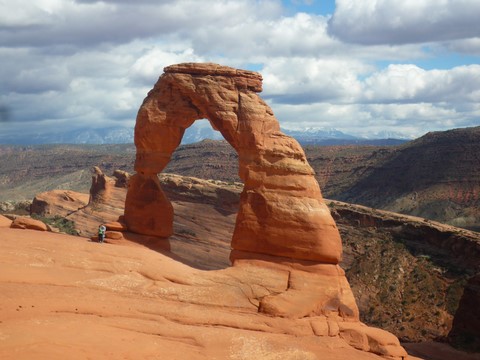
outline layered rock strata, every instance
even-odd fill
[[[239,174],[244,183],[232,244],[237,254],[252,253],[271,255],[334,264],[341,260],[341,242],[338,230],[324,202],[312,169],[307,162],[304,152],[296,140],[283,134],[271,108],[256,94],[262,90],[262,77],[258,73],[212,64],[194,64],[190,63],[169,66],[149,93],[138,112],[135,129],[135,143],[137,150],[135,166],[136,173],[130,180],[125,209],[125,219],[129,230],[142,234],[167,237],[172,234],[173,209],[158,181],[157,174],[165,168],[173,152],[180,143],[185,130],[196,120],[205,118],[209,120],[213,128],[219,131],[239,154]]]
[[[401,359],[407,355],[394,336],[380,330],[369,328],[360,323],[358,309],[344,272],[338,265],[341,259],[342,247],[339,231],[322,197],[318,183],[302,149],[296,140],[283,134],[271,108],[256,94],[262,90],[261,74],[212,64],[188,64],[170,65],[149,93],[138,112],[135,129],[136,160],[135,165],[136,174],[129,179],[124,220],[129,231],[149,236],[168,237],[173,233],[173,207],[162,188],[157,175],[166,167],[174,151],[180,143],[185,130],[199,119],[207,118],[214,129],[219,131],[239,155],[239,175],[244,183],[231,245],[233,249],[230,257],[235,275],[247,268],[255,268],[254,274],[273,270],[279,283],[273,291],[264,292],[270,285],[257,286],[248,279],[249,291],[253,296],[250,301],[259,313],[275,318],[302,319],[322,319],[312,323],[312,329],[319,337],[340,334],[353,346],[364,351],[370,351],[391,359]]]

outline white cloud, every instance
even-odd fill
[[[277,1],[269,0],[262,1],[248,0],[197,1],[191,0],[167,1],[142,1],[140,5],[136,2],[116,1],[88,1],[76,2],[72,0],[18,0],[15,7],[3,0],[0,4],[0,11],[4,25],[0,35],[0,44],[6,44],[10,46],[34,46],[60,44],[72,44],[83,47],[87,46],[91,47],[104,43],[120,44],[129,42],[135,39],[172,35],[181,36],[190,36],[196,32],[202,32],[202,28],[226,29],[246,21],[250,18],[269,19],[279,14],[281,8]],[[11,9],[23,9],[17,14],[10,15]]]
[[[330,22],[329,29],[331,33],[344,41],[363,44],[400,44],[439,41],[462,39],[480,36],[480,23],[477,18],[480,13],[480,2],[476,0],[371,0],[367,1],[347,0],[336,0],[336,10]]]
[[[170,52],[163,50],[157,46],[153,46],[144,50],[142,55],[134,62],[130,69],[130,80],[141,85],[152,87],[154,83],[152,82],[157,80],[160,74],[163,73],[163,68],[169,65],[184,62],[202,62],[206,61],[202,57],[195,55],[192,49],[187,48],[180,52]]]
[[[289,60],[271,64],[264,69],[265,79],[265,95],[283,125],[290,128],[321,127],[333,127],[348,133],[367,135],[367,133],[385,131],[401,133],[408,137],[423,135],[427,129],[445,130],[449,128],[480,125],[479,105],[480,101],[480,65],[461,66],[448,70],[425,70],[411,64],[391,65],[383,70],[371,72],[368,76],[359,76],[370,69],[361,63],[334,60],[329,61],[299,59],[295,61]]]
[[[336,127],[345,132],[358,133],[386,130],[420,135],[430,129],[478,125],[480,96],[479,65],[455,66],[441,70],[429,70],[413,64],[415,60],[427,61],[429,56],[452,50],[466,54],[480,54],[478,24],[470,24],[471,15],[478,6],[471,1],[456,2],[461,9],[452,9],[452,1],[354,1],[339,0],[337,10],[330,22],[328,17],[303,13],[291,14],[291,7],[285,12],[279,0],[226,0],[212,1],[176,0],[140,0],[135,2],[124,0],[0,0],[0,79],[0,108],[9,110],[12,120],[7,124],[2,120],[0,131],[51,129],[133,124],[136,113],[143,99],[167,65],[183,62],[215,62],[240,68],[251,67],[260,70],[264,78],[264,94],[284,127]],[[423,49],[422,39],[428,39],[430,52]],[[383,68],[380,64],[396,62]],[[419,32],[417,37],[409,28]]]
[[[365,80],[365,84],[364,99],[368,102],[384,103],[389,102],[399,103],[404,102],[415,102],[419,103],[426,102],[433,102],[437,103],[448,102],[456,103],[471,102],[480,102],[480,65],[474,65],[457,67],[450,70],[434,70],[426,71],[414,65],[404,64],[406,65],[390,65],[386,69],[376,73]]]
[[[431,129],[444,130],[456,127],[472,126],[480,114],[480,107],[475,105],[476,110],[467,116],[451,108],[428,103],[406,104],[345,104],[319,103],[315,104],[289,105],[285,104],[272,105],[277,116],[286,128],[293,129],[313,128],[318,127],[329,128],[333,127],[346,133],[364,136],[385,132],[401,134],[405,137],[410,138],[421,136]],[[480,125],[478,121],[475,125]]]
[[[322,59],[308,58],[282,58],[273,60],[266,64],[262,72],[264,79],[264,96],[272,100],[276,103],[288,103],[292,104],[305,103],[315,103],[329,101],[347,102],[359,97],[362,90],[358,75],[366,72],[370,67],[358,61],[341,58]]]

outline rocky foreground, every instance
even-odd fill
[[[64,358],[67,351],[71,359],[97,358],[140,358],[159,357],[173,359],[355,359],[407,359],[408,355],[395,336],[383,330],[366,326],[358,321],[358,311],[341,267],[328,264],[312,265],[286,259],[271,261],[268,257],[236,259],[232,267],[209,271],[197,269],[205,262],[195,263],[195,254],[187,243],[175,246],[183,241],[144,237],[126,232],[120,221],[107,223],[107,243],[101,244],[91,239],[50,232],[37,220],[20,217],[14,220],[0,217],[1,272],[0,291],[2,295],[0,311],[0,355],[1,359]],[[82,197],[70,192],[61,197],[56,191],[37,197],[33,207],[50,213],[59,211],[61,203],[81,205],[76,212],[69,210],[67,217],[75,218],[80,232],[86,235],[96,226],[109,220],[122,210],[120,205],[126,190],[98,171],[94,177],[89,203],[82,206]],[[217,211],[229,212],[229,198],[222,196],[223,204],[217,204]],[[188,186],[195,191],[205,187],[204,181]],[[169,180],[182,189],[182,179],[174,176]],[[212,195],[222,189],[221,183],[212,193],[211,202],[219,198]],[[203,251],[216,248],[213,243]]]
[[[0,314],[0,358],[5,359],[64,359],[67,353],[69,359],[155,358],[186,359],[380,359],[379,355],[388,353],[390,358],[407,358],[394,336],[380,329],[369,328],[361,323],[340,321],[338,317],[321,316],[295,319],[258,314],[259,303],[263,297],[284,292],[301,293],[304,282],[309,280],[309,270],[287,271],[288,267],[257,261],[242,261],[227,269],[212,271],[203,271],[188,266],[163,253],[140,246],[120,246],[96,243],[82,238],[29,229],[13,229],[6,226],[8,222],[4,218],[0,230],[1,261],[0,286],[1,299]]]
[[[258,313],[259,299],[267,294],[278,293],[288,287],[284,268],[267,268],[265,262],[243,262],[231,267],[228,255],[241,185],[209,181],[167,174],[159,178],[175,209],[174,235],[168,241],[134,235],[113,230],[107,232],[108,244],[99,244],[91,240],[98,224],[104,221],[114,221],[122,214],[126,188],[111,186],[106,204],[101,201],[89,205],[84,194],[67,191],[53,191],[38,195],[32,207],[36,212],[51,215],[60,214],[74,220],[82,238],[42,231],[10,229],[11,220],[2,218],[0,231],[2,272],[1,289],[0,357],[8,359],[59,358],[64,354],[59,349],[72,349],[73,358],[118,358],[147,358],[149,354],[162,354],[171,359],[195,358],[218,359],[316,359],[320,353],[323,359],[379,359],[374,353],[358,352],[359,348],[372,350],[375,335],[359,332],[353,338],[360,342],[355,345],[340,326],[326,316],[293,320],[287,317],[273,317]],[[383,284],[373,280],[378,275],[369,267],[362,267],[363,252],[370,252],[374,258],[378,250],[388,259],[392,249],[375,246],[373,227],[380,231],[383,222],[399,230],[406,219],[380,213],[363,208],[363,213],[351,205],[336,202],[331,207],[341,231],[351,233],[345,242],[346,258],[342,265],[346,270],[362,314],[367,320],[379,315],[382,323],[378,325],[399,335],[397,321],[402,319],[401,314],[392,313],[392,309],[405,307],[392,301],[381,302]],[[465,355],[439,343],[423,343],[406,347],[426,359],[476,359],[475,355]],[[414,321],[404,320],[407,334],[415,339],[416,326],[441,330],[433,312],[425,314],[421,297],[412,302],[410,311],[417,311]],[[98,172],[93,183],[119,183]],[[93,198],[102,199],[106,192],[92,186]],[[349,218],[357,224],[356,231],[346,227]],[[423,223],[411,218],[410,229]],[[372,303],[378,312],[367,314]],[[406,258],[413,266],[417,258]],[[356,274],[361,268],[363,280]],[[381,338],[387,333],[377,330]],[[375,265],[373,258],[365,262]],[[397,252],[393,257],[405,256]]]

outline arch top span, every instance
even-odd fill
[[[283,134],[272,110],[257,94],[262,91],[262,78],[259,73],[208,63],[186,63],[166,67],[154,87],[148,94],[138,112],[135,129],[135,143],[137,151],[135,166],[137,173],[130,182],[125,209],[125,218],[129,230],[143,234],[167,237],[172,233],[173,208],[161,189],[157,176],[167,165],[173,152],[180,143],[185,130],[197,119],[207,118],[239,154],[239,174],[244,183],[236,224],[232,240],[232,258],[249,256],[253,253],[337,264],[340,260],[342,247],[339,232],[329,210],[324,202],[313,172],[307,161],[303,150],[296,140]]]
[[[240,87],[246,86],[249,90],[256,92],[262,92],[262,83],[263,79],[260,73],[252,71],[237,69],[231,67],[210,63],[182,63],[168,66],[164,68],[164,73],[168,73],[187,74],[195,76],[221,76],[233,78]]]

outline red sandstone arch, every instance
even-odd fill
[[[135,129],[135,143],[137,150],[135,166],[136,173],[130,181],[125,208],[125,220],[130,231],[148,235],[167,237],[172,234],[173,208],[161,189],[157,176],[167,165],[173,152],[180,143],[185,130],[199,119],[207,118],[214,129],[218,130],[239,154],[239,174],[244,183],[244,187],[232,241],[235,257],[256,253],[299,259],[333,263],[339,263],[341,256],[341,242],[339,232],[321,195],[320,189],[303,151],[297,141],[283,134],[271,109],[257,94],[262,91],[262,79],[259,73],[212,64],[197,64],[189,63],[169,66],[149,93],[138,112]]]

